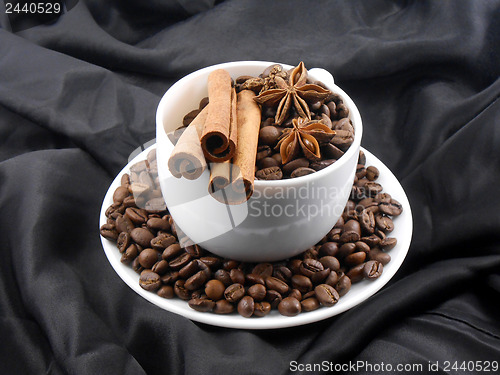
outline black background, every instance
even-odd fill
[[[0,356],[1,374],[287,374],[290,360],[305,363],[362,361],[397,364],[500,359],[500,101],[500,1],[226,1],[215,4],[211,1],[81,0],[56,22],[13,33],[4,16],[0,28]],[[155,137],[155,109],[166,88],[186,74],[208,65],[235,60],[263,60],[325,68],[333,73],[337,83],[356,101],[366,127],[362,145],[379,157],[400,179],[409,197],[414,217],[414,236],[407,260],[391,282],[367,302],[331,319],[298,328],[257,332],[217,328],[196,323],[155,307],[128,288],[111,268],[101,247],[98,229],[99,206],[115,174],[125,165],[132,150]]]

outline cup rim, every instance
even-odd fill
[[[260,187],[264,188],[269,187],[288,187],[312,183],[342,167],[360,147],[362,138],[363,128],[360,112],[354,102],[347,93],[334,83],[332,84],[324,83],[333,92],[339,94],[347,105],[349,109],[352,124],[354,128],[354,140],[345,153],[332,164],[316,172],[303,176],[288,179],[274,180],[254,180],[255,187]],[[269,66],[275,64],[280,64],[286,69],[292,69],[292,65],[277,62],[245,60],[243,61],[226,62],[205,67],[197,70],[186,75],[173,84],[163,95],[157,107],[156,116],[156,127],[158,133],[158,127],[166,135],[167,133],[163,125],[163,109],[167,100],[177,86],[182,86],[185,82],[196,78],[208,72],[218,69],[224,69],[231,67],[258,66],[264,69]]]

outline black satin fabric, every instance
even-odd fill
[[[304,365],[327,361],[336,364],[364,361],[370,364],[423,364],[423,373],[485,373],[478,371],[445,371],[445,361],[500,361],[500,87],[500,1],[227,1],[200,0],[194,1],[80,0],[55,23],[13,32],[4,16],[0,23],[0,374],[289,374],[291,360]],[[362,145],[379,157],[399,178],[408,195],[413,210],[414,236],[408,256],[393,280],[372,298],[339,316],[305,326],[280,330],[252,331],[225,329],[196,323],[152,305],[129,289],[111,268],[101,247],[98,229],[99,208],[107,188],[134,149],[155,137],[155,109],[164,91],[184,75],[208,65],[235,60],[265,60],[296,64],[303,59],[307,67],[321,67],[333,72],[337,83],[356,101],[365,125]],[[374,374],[366,368],[354,373],[347,369],[338,373]],[[438,372],[429,372],[428,365],[438,361]],[[378,373],[401,374],[395,369]]]

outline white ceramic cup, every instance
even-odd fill
[[[308,70],[310,79],[322,81],[331,91],[340,95],[349,109],[349,116],[355,130],[354,142],[343,156],[330,166],[309,175],[291,179],[271,181],[256,180],[252,197],[245,203],[238,205],[224,205],[208,194],[209,173],[207,169],[197,180],[177,179],[171,175],[167,166],[169,157],[174,147],[167,135],[179,127],[185,114],[198,107],[199,101],[207,95],[207,80],[209,73],[216,69],[226,69],[233,79],[243,75],[258,76],[267,67],[275,63],[256,61],[241,61],[210,66],[191,73],[177,82],[165,93],[158,106],[156,117],[157,133],[157,151],[158,171],[162,193],[179,232],[183,232],[190,240],[213,253],[226,258],[251,262],[275,261],[291,257],[308,249],[324,237],[338,220],[348,199],[354,179],[362,135],[362,124],[359,112],[351,98],[335,84],[332,75],[325,70],[316,68]],[[282,64],[286,70],[293,66]]]

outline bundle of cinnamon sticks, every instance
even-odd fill
[[[210,170],[209,193],[221,203],[230,204],[240,204],[248,200],[253,193],[255,162],[261,118],[261,112],[258,104],[254,101],[255,93],[250,90],[243,90],[237,94],[231,83],[231,77],[227,71],[219,69],[209,74],[207,83],[209,103],[196,117],[186,129],[179,139],[169,159],[168,166],[173,176],[178,178],[183,177],[192,180],[197,179],[209,165]]]

